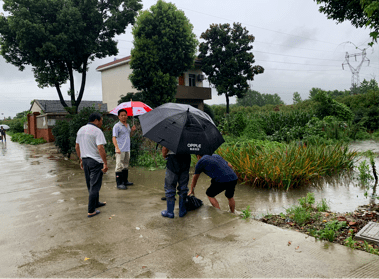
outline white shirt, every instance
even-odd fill
[[[81,158],[91,158],[95,160],[100,163],[104,163],[99,153],[97,145],[105,145],[106,143],[105,137],[103,133],[100,128],[93,124],[88,123],[87,125],[81,127],[78,131],[76,141],[79,145]]]

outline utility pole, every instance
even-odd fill
[[[364,49],[363,48],[362,53],[358,53],[349,55],[347,51],[345,57],[345,61],[342,65],[342,69],[344,70],[344,65],[348,65],[349,66],[352,73],[352,78],[351,83],[352,88],[355,88],[360,86],[359,73],[360,70],[362,65],[365,61],[368,61],[368,66],[370,62],[370,61],[366,56],[366,49]],[[362,59],[359,65],[355,68],[350,65],[349,59],[350,57],[354,57],[356,62],[358,56],[362,56]]]

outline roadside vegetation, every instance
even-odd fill
[[[35,139],[33,136],[33,135],[22,133],[11,133],[11,141],[20,143],[21,144],[39,145],[38,144],[46,143],[46,140],[42,139],[44,138],[39,138]]]
[[[316,203],[313,193],[308,193],[306,197],[300,198],[297,205],[294,205],[286,209],[286,211],[277,215],[268,214],[258,219],[262,222],[284,228],[298,231],[307,234],[316,238],[316,240],[337,243],[351,248],[360,250],[377,255],[379,255],[379,246],[374,243],[370,243],[360,240],[354,240],[354,236],[369,222],[376,222],[379,217],[379,206],[375,205],[371,207],[365,206],[359,208],[351,213],[334,213],[329,210],[328,202],[324,199]],[[242,213],[240,217],[245,218],[246,213]],[[288,245],[292,245],[289,241]]]

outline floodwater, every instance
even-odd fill
[[[19,198],[27,198],[33,192],[46,188],[58,187],[67,188],[71,187],[77,182],[76,177],[82,179],[82,172],[78,166],[69,161],[60,159],[56,156],[44,154],[43,146],[27,146],[12,142],[8,139],[7,143],[0,143],[1,152],[0,157],[1,166],[0,173],[3,182],[0,192],[0,204],[3,198],[8,198],[13,193]],[[241,211],[250,206],[253,215],[257,217],[267,213],[276,213],[285,212],[285,208],[297,204],[299,198],[304,197],[309,192],[313,192],[317,203],[326,198],[332,211],[337,212],[351,212],[361,205],[367,204],[369,200],[364,195],[365,189],[359,185],[359,181],[356,179],[357,171],[346,174],[321,179],[299,189],[292,189],[288,191],[273,189],[261,189],[243,184],[238,184],[235,192],[236,210]],[[163,198],[164,194],[163,186],[165,170],[150,171],[143,168],[131,168],[130,173],[130,180],[136,184],[154,188]],[[205,194],[206,190],[210,183],[210,178],[202,174],[195,189],[195,195],[206,203],[210,204]],[[379,154],[379,145],[373,141],[366,141],[352,144],[350,149],[361,151],[371,150]],[[109,172],[104,177],[104,185],[114,185],[114,175],[111,164]],[[217,196],[222,210],[229,210],[226,198],[221,194]],[[379,161],[376,157],[376,165],[379,166]],[[14,208],[6,208],[11,212]],[[4,218],[4,214],[0,215]]]
[[[266,274],[276,278],[282,273],[269,273],[289,264],[280,261],[286,260],[299,263],[307,254],[303,253],[299,259],[292,253],[282,258],[283,251],[288,251],[287,239],[283,242],[283,236],[287,237],[288,232],[273,233],[275,229],[260,222],[243,222],[235,215],[229,214],[227,200],[222,194],[217,197],[220,203],[221,211],[211,207],[205,192],[211,180],[202,173],[195,189],[196,196],[204,201],[205,206],[187,214],[185,218],[179,218],[177,202],[175,210],[175,219],[163,218],[159,213],[166,208],[166,203],[162,201],[165,170],[149,171],[143,168],[130,168],[129,179],[135,184],[125,191],[117,190],[114,173],[114,162],[110,162],[110,170],[103,178],[103,183],[100,193],[100,201],[107,201],[107,206],[100,208],[101,214],[93,218],[87,218],[87,208],[88,196],[83,173],[78,163],[62,159],[48,151],[52,144],[34,146],[22,145],[8,141],[0,144],[0,222],[1,226],[0,241],[0,277],[39,278],[62,277],[109,277],[113,278],[164,277],[163,271],[170,277],[233,277],[243,277],[248,273],[237,273],[243,268],[260,267],[268,260]],[[297,200],[308,192],[313,192],[317,202],[324,198],[330,201],[331,210],[339,212],[352,211],[358,206],[368,203],[362,188],[349,176],[321,180],[317,183],[298,189],[287,191],[259,189],[243,184],[237,185],[235,195],[237,212],[250,206],[253,215],[283,212],[286,207],[297,204]],[[286,277],[298,270],[297,277],[327,277],[326,273],[304,273],[303,264],[300,269],[290,270]],[[362,151],[370,149],[377,153],[375,142],[363,142],[351,147]],[[311,268],[322,264],[318,270],[325,270],[325,263],[314,262],[314,253],[307,256],[312,260]],[[355,263],[365,255],[360,255],[353,259],[349,258]],[[262,277],[264,273],[251,272],[251,275]],[[291,236],[294,242],[301,235]],[[330,252],[321,256],[328,259]],[[306,246],[309,240],[300,244]],[[343,265],[351,265],[347,260]]]

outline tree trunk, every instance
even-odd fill
[[[225,93],[226,99],[226,113],[229,114],[229,100],[228,93]]]
[[[75,104],[75,88],[73,72],[71,61],[67,63],[67,68],[69,73],[70,85],[70,90],[71,104],[72,108]]]
[[[60,104],[61,103],[63,107],[68,107],[64,100],[64,99],[61,92],[60,87],[58,83],[55,83],[55,86],[60,100]]]
[[[83,68],[82,77],[81,85],[78,97],[77,98],[75,105],[76,107],[76,113],[78,112],[78,108],[83,96],[84,92],[85,85],[86,81],[87,65],[88,57],[83,64]]]

